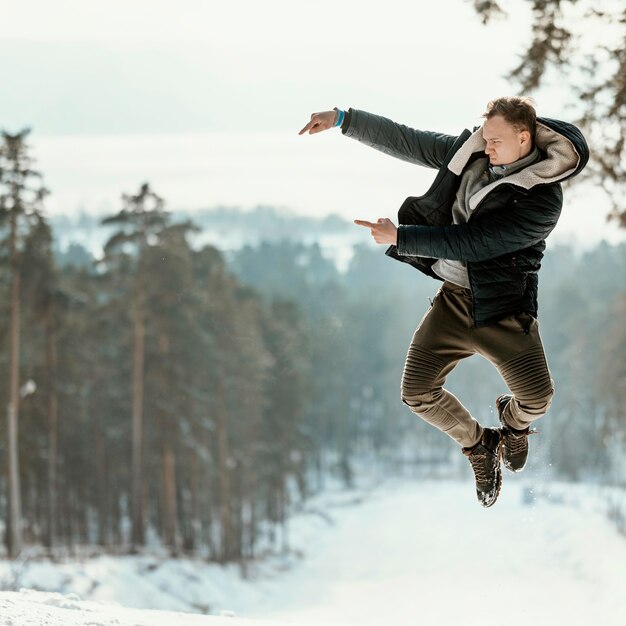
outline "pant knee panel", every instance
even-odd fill
[[[500,373],[510,389],[520,403],[529,405],[545,403],[554,393],[553,384],[542,347],[538,346],[512,359],[499,367]]]
[[[401,383],[401,395],[403,399],[409,399],[431,393],[435,382],[441,371],[445,366],[445,361],[430,351],[412,344],[409,348],[403,371]]]

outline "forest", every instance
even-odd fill
[[[210,244],[193,245],[202,229],[191,219],[176,219],[149,183],[121,197],[119,211],[100,220],[106,234],[100,254],[75,242],[61,250],[45,210],[46,188],[32,161],[26,132],[3,135],[0,192],[1,272],[0,341],[0,397],[8,418],[0,422],[0,515],[5,555],[15,558],[26,545],[53,555],[70,553],[85,546],[113,553],[135,553],[159,545],[174,555],[191,554],[222,563],[243,562],[287,545],[289,512],[323,487],[325,476],[336,476],[349,485],[360,463],[378,467],[382,473],[434,477],[465,476],[467,469],[453,442],[417,419],[400,400],[400,376],[409,341],[439,284],[384,256],[383,250],[364,243],[355,245],[348,267],[340,270],[319,244],[286,237],[226,251]],[[600,244],[584,253],[569,246],[549,247],[540,276],[540,325],[557,392],[550,413],[541,420],[530,472],[549,478],[597,482],[624,487],[626,372],[626,245]],[[449,376],[449,386],[478,418],[496,425],[493,403],[505,387],[490,364],[478,358],[464,362]]]

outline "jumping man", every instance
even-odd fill
[[[555,387],[546,361],[537,319],[538,277],[546,239],[557,223],[563,203],[561,183],[581,172],[589,158],[588,146],[580,130],[570,123],[537,116],[531,100],[524,97],[500,97],[488,103],[482,126],[455,136],[414,129],[378,115],[351,108],[314,113],[299,135],[340,127],[343,134],[394,157],[438,170],[431,188],[423,196],[407,198],[398,210],[398,227],[387,217],[373,222],[355,219],[355,224],[369,228],[376,243],[389,245],[385,254],[443,282],[431,306],[416,329],[408,350],[401,382],[401,398],[410,410],[455,440],[469,460],[474,473],[478,500],[486,508],[496,503],[502,480],[500,457],[509,471],[521,471],[527,462],[530,425],[546,413],[552,401]],[[477,353],[485,356],[497,369],[511,392],[495,399],[501,428],[482,427],[455,396],[442,387],[448,375],[460,360]]]

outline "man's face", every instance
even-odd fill
[[[508,165],[529,154],[532,146],[530,132],[526,130],[518,131],[500,115],[496,115],[484,121],[482,134],[486,143],[485,152],[489,158],[490,165]]]

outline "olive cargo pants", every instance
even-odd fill
[[[471,447],[481,439],[483,428],[454,395],[442,388],[447,376],[460,360],[477,353],[487,358],[498,370],[514,397],[506,406],[503,416],[505,423],[516,429],[524,429],[547,412],[554,393],[554,383],[550,374],[539,332],[539,322],[533,317],[524,313],[507,317],[494,324],[483,327],[473,328],[471,291],[445,280],[432,305],[417,327],[408,350],[401,381],[401,399],[410,409],[426,421],[447,434],[464,447]]]

